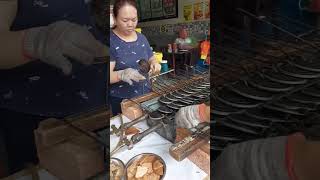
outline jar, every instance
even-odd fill
[[[168,44],[168,52],[171,53],[172,53],[172,45],[170,44]]]

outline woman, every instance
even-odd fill
[[[160,72],[161,66],[157,62],[155,57],[147,40],[144,35],[135,31],[138,21],[136,4],[134,0],[117,0],[114,5],[113,11],[115,26],[110,33],[110,81],[111,85],[110,90],[110,100],[113,114],[115,115],[121,112],[120,104],[123,99],[129,99],[147,93],[151,91],[150,84],[148,80],[148,74],[155,74]],[[150,72],[143,75],[139,71],[139,66],[138,62],[142,59],[148,60],[150,67]]]

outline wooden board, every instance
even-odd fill
[[[45,146],[50,146],[54,144],[62,142],[71,137],[77,136],[83,134],[61,121],[53,118],[49,118],[49,119],[43,121],[39,124],[39,128],[37,129],[37,133],[40,143]],[[92,131],[100,129],[104,127],[107,127],[109,122],[110,116],[110,111],[100,111],[96,113],[89,116],[84,116],[78,119],[71,121],[73,125],[78,127],[86,131]]]
[[[210,145],[211,144],[207,143],[203,145],[197,150],[187,157],[190,160],[195,164],[201,169],[209,175],[210,175]],[[190,133],[187,129],[181,128],[177,128],[177,133],[176,142],[177,142],[190,135]]]
[[[55,176],[61,179],[75,179],[84,180],[104,170],[104,153],[101,145],[91,138],[79,131],[74,129],[74,128],[58,119],[51,118],[41,122],[38,129],[34,131],[36,147],[40,165],[46,169]],[[98,129],[105,128],[108,126],[110,118],[110,112],[105,109],[99,109],[88,113],[82,114],[79,116],[65,118],[68,122],[89,133],[93,136],[96,134],[90,132]]]

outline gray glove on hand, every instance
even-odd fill
[[[93,62],[95,57],[103,57],[108,55],[107,47],[95,39],[93,35],[88,31],[86,27],[66,21],[59,21],[46,26],[33,28],[26,30],[24,37],[23,47],[25,53],[33,58],[36,58],[48,64],[56,67],[60,69],[67,75],[71,73],[72,69],[72,64],[66,57],[70,57],[83,64],[89,65]]]
[[[118,71],[118,75],[119,79],[120,79],[125,82],[126,82],[130,85],[134,84],[133,83],[133,81],[138,82],[141,80],[145,80],[146,78],[138,72],[138,70],[130,68],[126,68],[128,69]]]
[[[281,136],[277,137],[269,138],[264,139],[252,140],[227,146],[213,164],[214,169],[213,176],[213,180],[256,180],[261,179],[284,180],[288,179],[288,172],[285,165],[286,154],[285,149],[286,149],[287,137],[285,136]]]
[[[199,110],[199,105],[191,105],[189,106],[183,107],[176,113],[175,118],[176,123],[177,127],[182,128],[187,128],[189,129],[195,127],[201,122]]]

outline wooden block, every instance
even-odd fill
[[[134,106],[128,107],[122,110],[122,114],[126,116],[128,119],[133,120],[137,118],[142,116],[142,112],[143,113],[141,108],[137,105],[132,105]]]
[[[82,133],[72,127],[71,127],[60,120],[52,118],[48,119],[40,122],[39,127],[36,134],[39,142],[41,142],[42,146],[49,146],[62,142],[71,137],[82,135]],[[73,125],[78,127],[86,131],[93,131],[107,126],[109,122],[109,117],[110,111],[104,111],[102,112],[98,112],[89,116],[85,116],[78,119],[75,119],[71,121]]]
[[[210,173],[210,153],[208,154],[202,150],[200,149],[198,149],[190,155],[189,154],[188,159],[198,166],[201,169],[209,175]]]
[[[201,169],[209,175],[210,173],[210,145],[211,144],[207,143],[203,145],[198,149],[190,155],[187,158],[195,164]],[[176,142],[177,142],[190,135],[190,133],[187,129],[181,128],[177,128],[177,133]]]
[[[38,155],[41,167],[43,167],[49,171],[52,174],[62,180],[66,180],[75,179],[84,180],[95,175],[100,172],[104,171],[104,164],[103,160],[104,158],[103,151],[99,145],[95,141],[90,138],[86,136],[80,136],[63,143],[56,144],[56,145],[39,150],[40,146],[37,145]]]

